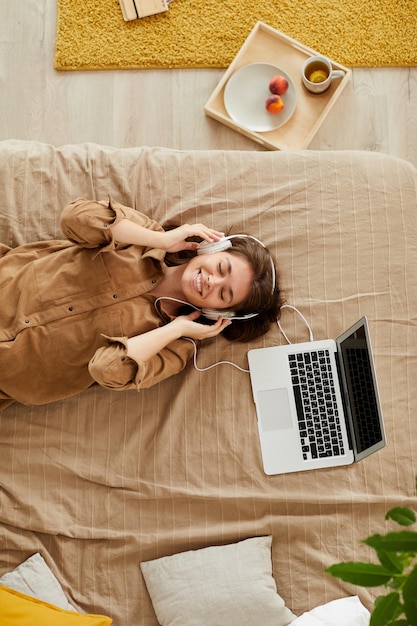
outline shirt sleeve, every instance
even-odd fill
[[[127,219],[147,229],[158,231],[164,230],[157,222],[140,212],[114,201],[110,197],[108,202],[104,201],[95,201],[78,198],[66,206],[61,215],[61,229],[68,240],[75,244],[85,248],[100,248],[101,251],[112,250],[130,245],[131,244],[119,244],[114,240],[111,227],[123,219]]]
[[[105,388],[122,391],[132,389],[139,390],[150,387],[183,370],[193,353],[193,344],[185,339],[179,339],[171,343],[151,359],[147,361],[136,361],[127,356],[127,337],[106,337],[107,345],[98,349],[89,363],[89,373],[96,382]]]

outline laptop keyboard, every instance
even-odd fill
[[[308,460],[341,455],[345,453],[339,414],[336,400],[333,374],[331,370],[329,350],[318,350],[313,352],[290,354],[288,357],[298,417],[298,423],[303,459]]]

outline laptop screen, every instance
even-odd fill
[[[355,460],[359,460],[385,446],[385,437],[377,383],[367,322],[366,318],[362,318],[356,324],[337,339],[338,353],[341,379],[344,391],[351,438]]]

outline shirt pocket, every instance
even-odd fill
[[[98,348],[106,345],[105,335],[123,337],[123,328],[121,318],[117,311],[93,311],[71,318],[63,319],[55,322],[49,326],[49,334],[59,360],[70,367],[79,368],[85,368]]]
[[[33,264],[33,278],[39,300],[44,303],[71,298],[87,298],[98,294],[111,287],[111,278],[101,255],[88,250],[73,248],[66,248],[46,257],[36,260]]]

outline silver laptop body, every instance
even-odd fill
[[[256,349],[248,351],[249,370],[256,409],[261,450],[265,473],[270,475],[345,465],[362,459],[385,446],[386,441],[367,318],[363,317],[335,340],[325,340]]]

